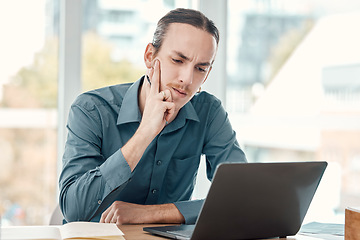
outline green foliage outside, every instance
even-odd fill
[[[4,220],[17,225],[41,225],[48,224],[47,215],[53,211],[56,202],[57,168],[56,160],[57,154],[57,132],[55,128],[44,126],[44,128],[0,128],[0,150],[5,154],[2,160],[5,164],[0,172],[0,215],[3,215],[4,211],[17,208],[16,213]],[[3,87],[3,98],[0,103],[0,108],[8,108],[13,110],[19,108],[21,113],[23,108],[57,109],[58,73],[58,38],[50,38],[46,42],[42,50],[35,55],[32,63],[28,66],[22,67],[10,81]],[[83,91],[110,85],[134,81],[144,74],[144,69],[137,68],[127,61],[114,62],[111,58],[112,46],[93,33],[88,33],[83,37],[82,78]],[[28,121],[25,117],[22,121]],[[48,113],[52,111],[42,111]]]
[[[35,55],[32,65],[21,68],[4,90],[4,98],[0,107],[22,107],[57,108],[57,90],[58,68],[58,38],[49,38],[46,42],[43,49]],[[82,85],[83,91],[116,84],[136,81],[140,76],[144,74],[144,69],[136,67],[126,60],[116,62],[111,59],[112,45],[93,33],[88,33],[83,37],[82,78]],[[27,97],[23,97],[23,100],[15,99],[15,95],[19,95],[24,96],[24,92]]]
[[[82,76],[83,82],[82,81],[84,91],[110,85],[129,82],[133,82],[139,79],[145,72],[145,68],[137,68],[129,62],[125,60],[118,62],[114,62],[111,58],[112,46],[108,43],[103,40],[97,35],[92,33],[88,33],[84,39]]]

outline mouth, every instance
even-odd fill
[[[176,94],[177,93],[179,96],[183,97],[185,97],[189,94],[184,90],[178,89],[179,88],[172,87],[172,88]]]

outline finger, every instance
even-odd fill
[[[107,209],[103,212],[101,216],[100,223],[105,223],[105,220],[109,212],[110,208]]]
[[[154,63],[153,72],[151,80],[151,93],[154,95],[158,94],[160,91],[160,64],[158,59],[156,59]]]
[[[110,223],[115,223],[119,220],[117,219],[121,217],[117,216],[118,215],[114,213],[110,221]]]
[[[163,96],[164,94],[163,101],[172,102],[172,97],[171,93],[169,89],[167,89],[162,92],[164,92]]]
[[[159,93],[161,99],[163,100],[161,101],[166,101],[166,95],[164,91],[162,91]]]
[[[112,219],[114,214],[113,211],[114,213],[113,207],[114,209],[113,205],[115,204],[112,204],[111,206],[104,211],[101,218],[102,218],[102,222],[106,223],[110,223]]]
[[[161,91],[158,95],[159,95],[159,99],[161,99],[163,101],[172,102],[172,98],[170,90],[166,89],[168,90]]]
[[[165,114],[165,119],[166,123],[169,123],[171,120],[175,112],[174,109],[169,109],[166,115]]]
[[[107,215],[105,219],[105,223],[112,223],[113,221],[114,216],[114,212],[112,211],[110,211]]]
[[[172,102],[164,102],[165,109],[164,112],[164,119],[166,122],[170,122],[170,121],[173,116],[175,112],[175,104]]]
[[[122,225],[122,221],[120,217],[119,216],[116,220],[115,224],[118,226],[121,226]]]
[[[148,83],[150,86],[151,88],[151,81],[149,76],[152,76],[153,74],[153,68],[149,69],[146,75],[146,79]]]

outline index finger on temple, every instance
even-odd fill
[[[154,94],[158,94],[160,91],[160,63],[158,59],[155,59],[154,64],[154,68],[152,77],[151,92]]]

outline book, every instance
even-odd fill
[[[73,222],[62,225],[56,226],[17,226],[1,227],[1,240],[15,240],[19,239],[28,240],[55,240],[78,239],[97,239],[120,240],[124,240],[123,233],[115,224],[105,223],[83,222]]]

